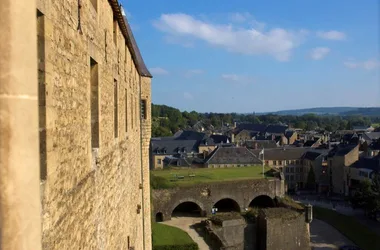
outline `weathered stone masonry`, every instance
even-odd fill
[[[182,203],[187,202],[192,202],[198,205],[203,214],[207,216],[211,214],[211,208],[219,201],[223,199],[231,199],[237,202],[240,207],[240,211],[244,211],[249,205],[252,200],[257,197],[263,195],[267,196],[273,199],[277,196],[281,197],[285,194],[284,181],[279,179],[259,179],[255,180],[248,180],[230,181],[218,183],[201,184],[189,187],[181,187],[170,189],[157,189],[152,192],[154,214],[162,213],[162,219],[165,221],[170,220],[173,210]]]
[[[116,0],[67,0],[63,1],[37,0],[38,13],[39,59],[39,98],[40,110],[41,188],[43,231],[42,245],[44,249],[129,249],[151,249],[150,207],[148,152],[150,129],[151,77],[144,64],[128,25],[122,15]],[[146,112],[141,116],[141,100],[145,100]]]

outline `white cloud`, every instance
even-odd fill
[[[154,67],[156,68],[150,68],[149,70],[151,74],[156,75],[168,75],[169,73],[168,71],[164,69],[159,67]]]
[[[328,40],[345,40],[346,38],[346,34],[342,32],[333,30],[329,31],[319,31],[316,33],[317,37]]]
[[[370,59],[366,61],[361,61],[349,60],[344,62],[343,64],[347,67],[353,69],[359,69],[372,70],[378,68],[380,68],[380,63],[378,60],[372,59]]]
[[[319,60],[323,59],[328,53],[329,55],[330,49],[326,47],[316,47],[311,50],[310,55],[313,60]]]
[[[204,71],[199,69],[191,69],[193,70],[188,70],[185,72],[185,76],[188,77],[194,76],[195,75],[199,75],[204,73]]]
[[[193,100],[194,98],[192,94],[188,92],[184,92],[183,97],[185,98],[183,99],[189,100]]]
[[[242,13],[236,12],[238,13],[233,13],[229,14],[229,18],[232,22],[236,22],[240,23],[245,22],[249,20],[253,19],[253,17],[250,13],[246,12]]]
[[[221,77],[226,80],[231,81],[237,82],[238,81],[242,78],[241,77],[235,74],[222,74],[222,76]]]
[[[246,84],[253,83],[254,79],[251,77],[245,75],[229,74],[222,74],[221,77],[225,82],[227,82],[235,84],[240,84],[244,85]]]
[[[290,58],[292,50],[299,46],[302,42],[306,34],[304,30],[294,32],[280,28],[276,28],[265,31],[262,31],[257,28],[250,28],[250,29],[235,27],[231,25],[222,25],[201,21],[189,15],[180,13],[178,14],[164,14],[157,20],[153,23],[156,28],[165,33],[173,37],[180,37],[188,39],[194,38],[205,42],[213,46],[219,47],[231,52],[239,53],[249,55],[260,55],[265,54],[270,55],[280,61],[286,61]]]

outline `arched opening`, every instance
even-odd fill
[[[173,210],[172,215],[172,217],[201,217],[202,213],[202,211],[201,209],[196,203],[192,202],[184,202],[180,204]]]
[[[255,198],[250,202],[249,207],[257,207],[262,208],[275,207],[275,204],[273,199],[266,195],[260,195]]]
[[[219,200],[216,204],[215,202],[214,208],[217,208],[217,212],[240,212],[240,207],[238,203],[235,200],[227,198],[225,199]]]
[[[162,222],[163,220],[163,214],[160,212],[159,211],[156,215],[156,220],[154,221],[158,222]]]

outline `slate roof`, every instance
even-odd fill
[[[264,152],[264,160],[292,160],[301,159],[302,155],[309,149],[307,148],[298,148],[300,147],[285,148],[285,150],[282,146],[281,148],[271,149],[265,149]],[[258,156],[261,149],[257,149],[259,150],[250,150],[257,156]]]
[[[195,140],[199,141],[203,140],[206,136],[206,134],[204,133],[194,131],[186,130],[187,131],[182,131],[182,133],[177,136],[176,139],[177,140]]]
[[[377,157],[365,157],[361,158],[353,164],[350,166],[356,168],[361,168],[370,169],[374,171],[380,171],[380,156],[375,156]]]
[[[199,165],[204,164],[204,159],[203,159],[196,157],[165,157],[165,159],[163,160],[166,165],[170,165],[179,166],[188,167],[192,165]]]
[[[285,134],[285,133],[288,128],[288,126],[282,125],[268,125],[268,126],[266,130],[267,133],[276,134]]]
[[[367,140],[365,141],[370,141],[379,139],[380,137],[380,132],[367,132],[362,135],[363,139]]]
[[[380,139],[377,140],[372,142],[369,146],[370,149],[375,150],[380,150]]]
[[[136,42],[126,16],[123,16],[122,6],[118,3],[118,0],[108,0],[112,8],[115,17],[118,22],[121,31],[126,41],[128,47],[131,52],[132,56],[132,58],[140,75],[143,76],[152,78],[152,76],[146,66]]]
[[[245,145],[247,148],[254,149],[255,147],[255,144],[257,144],[257,146],[256,148],[277,148],[278,146],[274,140],[250,140],[245,142]]]
[[[187,152],[187,153],[194,152],[198,152],[197,140],[158,140],[156,141],[152,140],[151,143],[151,150],[153,154],[164,154],[169,155],[178,154],[178,151],[182,152],[180,153]]]
[[[209,158],[206,162],[206,163],[211,164],[249,164],[251,165],[262,164],[262,161],[257,158],[259,157],[256,156],[246,148],[244,147],[218,147],[214,152]]]
[[[245,123],[241,123],[237,125],[237,129],[240,130],[248,130],[250,131],[264,133],[266,131],[267,127],[267,125],[263,124],[259,124]]]
[[[337,156],[344,156],[349,153],[355,148],[359,145],[351,144],[345,145],[339,144],[339,145],[335,147],[330,151],[328,156],[330,157]]]
[[[292,130],[287,130],[285,133],[285,137],[289,139],[291,136],[294,136],[292,135],[296,132]]]
[[[353,126],[353,130],[366,130],[371,128],[371,126]]]
[[[230,142],[231,140],[228,136],[222,135],[212,135],[211,134],[210,139],[212,139],[215,144],[224,143]]]
[[[313,151],[307,151],[302,157],[302,159],[305,159],[313,161],[320,156],[321,156],[321,153]]]

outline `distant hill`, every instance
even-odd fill
[[[306,114],[327,115],[337,115],[348,116],[352,115],[375,116],[380,116],[380,107],[370,107],[366,108],[356,107],[321,107],[317,108],[301,109],[289,110],[285,110],[274,112],[270,112],[260,113],[262,114],[266,114],[289,115],[302,115]]]

